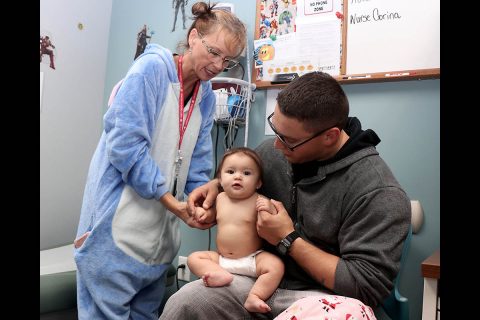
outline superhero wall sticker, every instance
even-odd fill
[[[152,37],[155,32],[152,29],[149,36],[147,33],[148,28],[146,24],[143,25],[143,26],[137,34],[136,49],[134,60],[140,55],[143,53],[147,45],[150,41]],[[148,42],[147,44],[147,40],[148,38]]]
[[[50,68],[54,70],[56,69],[55,64],[55,59],[57,55],[56,46],[55,48],[54,42],[51,35],[44,33],[40,33],[40,63],[48,63]]]
[[[274,41],[278,35],[279,36],[295,32],[296,2],[296,0],[262,0],[260,6],[260,25],[259,29],[260,33],[259,39],[270,38]]]

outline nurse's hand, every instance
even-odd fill
[[[207,229],[213,226],[217,222],[201,222],[196,220],[194,214],[189,214],[187,207],[187,203],[179,201],[169,192],[167,192],[159,199],[162,204],[171,212],[177,216],[189,226],[193,228],[203,229]]]
[[[216,220],[215,222],[207,223],[200,222],[196,220],[192,217],[189,217],[185,222],[189,227],[196,228],[204,230],[204,229],[208,229],[215,225],[216,224]]]
[[[195,207],[194,219],[199,222],[202,223],[206,223],[215,222],[216,220],[216,212],[215,207],[213,207],[207,210],[201,207]]]
[[[184,221],[189,227],[201,229],[208,229],[215,225],[216,223],[216,219],[208,220],[213,222],[206,222],[206,220],[204,219],[198,220],[194,217],[196,216],[188,216]]]
[[[187,210],[187,203],[185,202],[178,202],[178,204],[177,209],[175,214],[181,219],[183,220],[185,224],[192,228],[205,229],[207,229],[215,225],[216,223],[215,221],[211,222],[200,221],[196,219],[195,215],[190,215]]]
[[[195,215],[195,211],[196,211],[195,207],[203,207],[203,209],[207,210],[211,208],[215,202],[216,197],[219,193],[219,184],[218,179],[214,179],[209,182],[195,189],[189,194],[187,202],[188,206],[188,211],[191,216]]]

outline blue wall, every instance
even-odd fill
[[[422,203],[425,213],[425,222],[419,233],[413,236],[410,251],[406,261],[405,271],[402,277],[400,287],[402,294],[410,299],[411,320],[421,319],[423,284],[420,263],[440,246],[439,234],[440,214],[439,170],[440,162],[440,101],[440,80],[424,80],[422,81],[390,82],[371,84],[352,84],[343,86],[350,100],[351,115],[359,118],[364,128],[371,128],[378,134],[382,141],[378,146],[379,152],[389,165],[411,199],[418,199]],[[143,1],[113,0],[104,101],[106,105],[111,88],[125,73],[132,62],[136,46],[136,34],[145,23],[155,32],[151,40],[174,50],[178,41],[185,39],[185,30],[181,30],[181,15],[180,11],[177,21],[176,32],[170,32],[173,24],[173,11],[170,1],[142,0]],[[265,100],[265,90],[260,90],[255,93],[256,99],[251,108],[248,146],[255,147],[262,141],[267,138],[264,134]],[[208,246],[208,231],[193,230],[181,225],[182,243],[179,254],[185,256],[196,250],[206,250]],[[235,13],[247,24],[250,48],[252,48],[255,23],[255,1],[230,0],[235,6]],[[243,130],[240,130],[236,145],[243,145]],[[218,155],[223,153],[221,145],[222,133],[220,133]],[[191,1],[186,8],[186,15],[191,16]],[[188,28],[191,20],[187,20]]]

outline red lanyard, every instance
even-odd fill
[[[184,123],[183,124],[184,110],[184,92],[183,73],[182,69],[183,55],[180,55],[178,61],[178,75],[180,83],[180,87],[179,110],[179,133],[180,135],[178,148],[180,151],[183,138],[184,134],[187,128],[191,115],[193,111],[198,92],[199,88],[200,82],[201,81],[197,80],[191,100],[189,109]]]

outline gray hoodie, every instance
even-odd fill
[[[263,195],[282,202],[292,218],[303,239],[325,251],[340,257],[335,276],[334,294],[352,297],[360,300],[373,308],[388,295],[393,287],[393,282],[399,270],[403,244],[408,232],[411,218],[410,200],[393,175],[390,169],[379,155],[374,146],[380,141],[372,130],[362,131],[358,119],[352,117],[346,130],[350,136],[348,144],[349,153],[342,150],[330,161],[318,162],[318,169],[310,176],[305,177],[294,183],[291,166],[280,151],[273,148],[273,138],[264,142],[256,149],[264,163],[264,183],[260,191]],[[304,272],[291,257],[287,256],[284,260],[286,269],[280,288],[303,290],[317,288],[327,289]],[[267,246],[267,250],[273,251],[271,246]],[[338,157],[343,152],[344,157]]]

